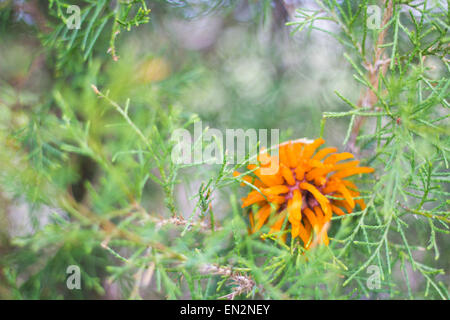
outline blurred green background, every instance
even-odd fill
[[[322,111],[347,111],[349,107],[333,91],[337,91],[351,101],[358,101],[362,87],[353,77],[354,70],[345,58],[343,45],[328,34],[314,30],[291,34],[294,28],[284,25],[296,19],[295,8],[302,7],[317,9],[315,2],[306,0],[264,1],[251,0],[233,1],[152,1],[148,3],[150,22],[120,32],[116,39],[117,62],[109,52],[112,22],[107,19],[86,59],[82,34],[69,46],[75,30],[57,29],[61,24],[58,2],[46,1],[2,1],[0,5],[0,254],[4,266],[0,271],[0,298],[120,298],[124,296],[115,284],[107,282],[104,267],[108,256],[98,246],[95,229],[68,229],[65,235],[45,229],[45,235],[28,238],[59,216],[67,220],[67,214],[55,205],[61,192],[66,192],[77,202],[87,206],[99,215],[115,220],[109,214],[137,202],[150,213],[160,217],[169,217],[170,209],[164,189],[146,176],[148,171],[160,178],[156,164],[139,162],[138,156],[121,153],[133,149],[139,139],[104,99],[99,99],[90,87],[92,83],[123,107],[129,98],[129,115],[145,134],[151,135],[154,127],[164,138],[191,119],[200,118],[205,126],[224,130],[228,128],[280,129],[281,140],[320,136]],[[181,172],[173,192],[178,213],[187,218],[196,212],[194,198],[203,182],[217,174],[218,167],[205,165],[195,169],[186,169]],[[66,276],[57,270],[75,262],[86,267],[88,293],[59,291]],[[348,118],[328,119],[323,135],[328,145],[344,149],[343,142],[349,122]],[[233,211],[229,200],[230,187],[218,191],[212,203],[218,219],[223,219]],[[447,72],[438,60],[429,59],[432,79],[440,79]],[[334,33],[340,32],[332,22],[319,21],[320,27]],[[448,269],[448,242],[441,249],[443,268]],[[87,142],[95,157],[85,151],[72,148]],[[368,121],[361,133],[372,133],[376,122]],[[145,292],[144,298],[163,298],[156,290]],[[103,20],[99,17],[88,38],[89,42]],[[82,22],[80,32],[90,23],[88,19]],[[114,8],[115,0],[104,6]],[[82,8],[90,2],[78,1]],[[244,194],[233,186],[233,193]],[[19,251],[16,246],[32,249]],[[93,161],[96,157],[109,160]]]

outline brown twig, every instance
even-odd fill
[[[206,231],[207,231],[211,230],[209,226],[205,221],[191,222],[181,217],[171,217],[173,218],[163,219],[159,219],[156,224],[156,226],[158,229],[166,225],[171,224],[169,225],[174,225],[186,227],[189,229],[193,226],[198,226],[201,230]]]
[[[233,271],[231,267],[221,267],[217,265],[213,264],[205,264],[200,267],[200,273],[207,274],[216,275],[220,275],[229,278],[234,286],[231,293],[219,298],[233,300],[235,297],[245,293],[246,294],[250,293],[254,289],[256,285],[254,281],[250,276],[237,272]]]
[[[59,198],[59,204],[63,209],[77,217],[77,218],[89,223],[93,223],[100,226],[101,230],[106,233],[105,239],[111,239],[115,237],[123,238],[138,244],[154,248],[156,250],[163,252],[175,260],[186,261],[187,257],[179,253],[175,252],[161,243],[146,239],[145,239],[138,235],[120,228],[116,226],[113,222],[98,215],[92,212],[85,206],[75,201],[73,197],[69,195]],[[107,242],[103,244],[107,244]]]
[[[393,13],[393,0],[384,0],[385,6],[388,1],[387,7],[384,13],[381,26],[382,30],[379,34],[374,50],[374,55],[373,62],[365,65],[365,66],[368,71],[368,77],[372,87],[375,91],[378,90],[378,85],[380,76],[380,72],[384,76],[387,70],[387,66],[390,61],[384,54],[385,48],[383,47],[388,29],[386,26],[389,22]],[[351,133],[349,141],[347,145],[348,150],[354,154],[359,153],[359,151],[356,145],[356,140],[360,130],[366,118],[362,116],[360,116],[355,119],[355,123]],[[376,93],[371,88],[367,88],[359,99],[357,106],[361,107],[373,109],[378,100]],[[368,61],[369,60],[364,57],[363,58]]]
[[[170,225],[186,227],[189,231],[193,227],[197,227],[201,231],[205,232],[212,231],[211,225],[204,220],[192,221],[188,220],[181,216],[176,216],[169,218],[158,218],[152,215],[148,212],[138,203],[133,204],[134,209],[140,211],[147,218],[156,223],[156,228],[159,229],[166,225]],[[216,225],[214,227],[214,232],[223,229]]]

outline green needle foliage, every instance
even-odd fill
[[[448,3],[427,1],[317,1],[312,5],[301,4],[287,24],[274,22],[278,8],[267,1],[247,4],[250,14],[247,33],[230,49],[223,45],[239,32],[198,54],[169,41],[164,26],[180,16],[197,17],[221,16],[224,24],[231,24],[233,14],[243,3],[204,2],[138,1],[81,1],[81,29],[66,28],[68,1],[55,0],[37,7],[47,19],[44,27],[19,25],[15,1],[0,3],[0,35],[7,45],[0,45],[0,98],[0,298],[27,299],[180,299],[448,299],[449,275],[449,118]],[[321,136],[353,154],[366,165],[375,168],[373,176],[354,178],[368,207],[331,220],[330,244],[305,250],[299,241],[279,242],[263,227],[260,233],[249,234],[247,210],[241,208],[242,181],[232,173],[243,169],[255,156],[255,150],[249,150],[244,162],[234,164],[223,154],[223,164],[177,164],[170,159],[175,145],[171,137],[176,128],[190,129],[201,120],[221,129],[247,125],[251,128],[280,128],[282,140]],[[337,44],[330,54],[343,56],[339,72],[352,75],[340,89],[325,82],[317,99],[299,101],[297,81],[312,81],[312,72],[306,71],[314,57],[306,55],[306,63],[293,70],[283,70],[287,53],[274,49],[282,40],[287,49],[298,40],[305,49],[320,35]],[[249,75],[263,65],[264,76],[234,80],[242,71],[230,71],[235,61],[254,67]],[[68,289],[66,269],[74,264],[81,270],[81,289]],[[22,54],[28,47],[14,46],[24,27],[34,40],[31,55]],[[380,9],[379,25],[374,28],[368,23],[374,4]],[[258,46],[254,34],[273,35]],[[280,40],[285,31],[292,35]],[[119,32],[130,31],[118,39]],[[265,61],[273,61],[272,70]]]
[[[74,4],[68,1],[53,0],[48,3],[49,13],[56,18],[56,22],[52,27],[53,31],[47,34],[43,38],[43,45],[48,48],[56,49],[57,55],[57,70],[63,69],[66,74],[75,72],[74,70],[67,67],[75,62],[81,63],[91,57],[94,46],[107,25],[111,25],[109,47],[108,52],[112,55],[114,59],[118,59],[115,44],[118,34],[123,30],[130,31],[131,27],[136,27],[142,24],[148,23],[150,10],[147,7],[145,1],[118,1],[115,5],[106,0],[94,1],[87,0],[77,4],[81,7],[80,11],[79,28],[71,29],[67,27],[68,21],[71,12],[69,8]]]

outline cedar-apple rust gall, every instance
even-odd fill
[[[353,155],[348,152],[336,153],[338,148],[330,147],[318,149],[325,141],[320,138],[311,142],[303,140],[290,141],[280,144],[278,150],[279,156],[270,155],[267,151],[260,153],[258,157],[259,163],[248,165],[248,173],[233,172],[235,176],[246,182],[242,186],[252,185],[252,189],[246,197],[242,199],[242,208],[249,208],[250,234],[259,231],[265,224],[270,227],[269,233],[286,241],[289,230],[293,239],[300,237],[306,250],[321,243],[328,245],[329,241],[327,233],[333,213],[340,216],[351,213],[357,204],[363,211],[366,206],[355,183],[344,179],[354,175],[373,172],[374,168],[366,167],[359,167],[359,160],[353,160]],[[265,166],[271,166],[272,161],[279,163],[278,168],[273,174],[267,174],[262,172]]]

